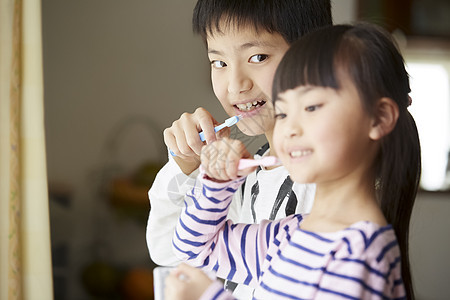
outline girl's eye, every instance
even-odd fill
[[[265,61],[268,57],[268,55],[262,54],[256,54],[258,55],[254,55],[250,57],[249,62],[255,63],[259,63]]]
[[[287,116],[286,115],[285,113],[276,113],[274,116],[275,119],[278,120],[283,119]]]
[[[315,111],[321,107],[321,105],[313,105],[305,107],[305,111],[310,112],[311,112]]]
[[[211,60],[211,65],[215,68],[223,68],[227,66],[225,62],[218,60],[213,60],[212,62]]]

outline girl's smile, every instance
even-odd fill
[[[288,150],[288,152],[287,152],[291,158],[292,159],[296,159],[296,160],[304,158],[311,155],[313,152],[313,150],[311,149],[299,149],[297,150]]]

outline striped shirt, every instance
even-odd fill
[[[382,227],[370,222],[360,221],[343,230],[330,233],[318,233],[302,230],[300,226],[304,215],[297,214],[275,221],[266,220],[258,224],[234,224],[225,218],[233,195],[245,179],[241,178],[233,182],[219,183],[206,180],[200,175],[195,186],[186,197],[185,208],[180,217],[173,240],[174,251],[180,259],[187,260],[193,265],[215,271],[219,277],[252,286],[255,290],[254,299],[327,299],[331,298],[354,299],[406,299],[405,292],[401,276],[400,253],[394,231],[390,225]],[[216,283],[207,290],[204,299],[228,299],[232,297],[229,292],[223,290],[221,285]]]

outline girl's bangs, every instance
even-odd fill
[[[340,46],[343,35],[338,33],[330,34],[331,31],[322,31],[326,34],[307,35],[292,45],[278,66],[273,83],[273,92],[272,94],[274,101],[278,94],[290,89],[305,85],[325,87],[329,87],[335,89],[339,89],[340,85],[337,77],[338,71],[342,67],[338,63],[340,55]]]

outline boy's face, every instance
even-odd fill
[[[213,90],[227,114],[231,116],[241,114],[243,118],[237,125],[242,132],[250,136],[272,133],[274,124],[273,115],[273,108],[270,98],[273,78],[278,64],[290,46],[281,35],[277,33],[272,34],[266,31],[256,32],[253,27],[226,25],[221,23],[222,32],[215,31],[207,38],[208,56],[211,62],[211,74]]]

